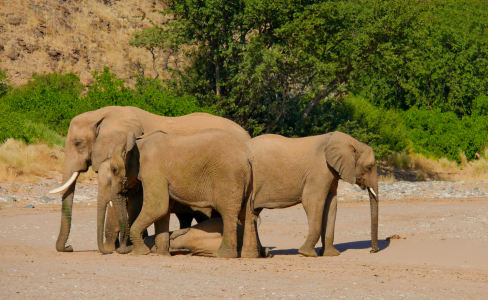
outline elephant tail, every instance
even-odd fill
[[[255,175],[254,173],[255,171],[253,165],[255,161],[254,162],[254,157],[251,152],[248,158],[248,161],[251,168],[250,187],[251,191],[250,192],[249,204],[251,212],[255,215],[259,215],[258,214],[254,209],[255,190],[254,185],[254,179]]]

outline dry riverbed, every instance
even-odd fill
[[[488,182],[397,182],[380,184],[380,252],[371,255],[369,203],[366,193],[344,182],[340,183],[335,245],[342,253],[337,257],[306,258],[299,255],[297,250],[305,240],[308,228],[306,216],[301,206],[280,210],[263,210],[259,231],[263,245],[271,249],[272,258],[254,259],[221,259],[186,256],[181,255],[165,258],[152,254],[140,257],[119,254],[103,255],[97,252],[96,239],[96,185],[89,183],[78,184],[69,243],[74,247],[75,253],[59,253],[54,250],[60,222],[60,197],[48,195],[47,191],[60,185],[56,180],[46,180],[35,184],[11,183],[0,183],[0,299],[50,299],[60,297],[72,299],[110,299],[124,297],[154,299],[234,299],[238,298],[267,299],[342,299],[486,299],[488,292]],[[175,218],[172,218],[172,229],[176,229]]]

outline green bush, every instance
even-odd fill
[[[0,110],[2,117],[0,121],[0,142],[10,138],[20,139],[29,144],[40,140],[51,145],[63,145],[64,141],[60,134],[66,135],[72,118],[81,113],[112,105],[129,106],[134,106],[159,115],[172,116],[180,116],[195,112],[201,112],[214,113],[213,107],[199,107],[196,98],[189,96],[177,97],[163,87],[159,81],[146,81],[142,78],[138,78],[135,90],[125,86],[125,81],[110,72],[109,68],[105,67],[102,73],[94,72],[95,81],[84,97],[79,97],[84,88],[77,76],[71,73],[63,75],[55,73],[40,75],[33,75],[32,79],[26,84],[10,91],[0,98]],[[0,71],[0,81],[3,73]]]
[[[26,84],[20,87],[14,89],[2,98],[2,106],[8,107],[7,112],[18,113],[28,119],[37,123],[42,123],[47,125],[52,129],[62,134],[66,134],[68,129],[70,120],[78,114],[86,110],[79,96],[83,89],[78,77],[71,73],[63,75],[56,73],[39,75],[33,75],[32,79]]]
[[[349,109],[350,117],[337,127],[337,130],[347,133],[359,140],[366,143],[372,147],[377,157],[383,158],[394,151],[399,152],[406,150],[410,145],[410,141],[408,132],[403,122],[401,114],[394,110],[389,110],[382,108],[378,108],[365,99],[360,97],[349,96],[344,99],[344,105]]]
[[[412,108],[404,113],[404,122],[410,132],[410,136],[414,146],[415,151],[427,155],[432,155],[436,157],[446,157],[451,160],[461,162],[460,153],[463,152],[468,160],[474,159],[476,153],[481,151],[486,145],[488,138],[488,117],[484,115],[465,116],[460,120],[454,112],[441,112],[440,109],[432,110],[421,110],[416,108]]]
[[[59,134],[52,130],[47,125],[32,122],[26,119],[26,117],[19,113],[11,112],[7,112],[3,107],[0,111],[1,118],[0,119],[0,143],[2,143],[9,138],[12,138],[23,141],[27,143],[35,143],[42,141],[51,146],[56,145],[64,146],[65,139]]]

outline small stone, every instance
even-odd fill
[[[3,52],[5,48],[4,45],[0,44],[0,52]]]
[[[48,203],[54,201],[54,199],[46,196],[43,196],[38,199],[39,202]]]
[[[24,207],[25,208],[34,208],[36,207],[32,204],[29,204]]]
[[[20,53],[16,52],[18,51],[13,50],[6,55],[9,59],[14,60],[18,57]]]
[[[8,18],[7,21],[9,24],[14,25],[16,26],[21,24],[22,19],[20,18]]]
[[[18,202],[18,201],[15,197],[8,195],[4,195],[0,197],[1,198],[5,199],[5,200],[14,202]]]
[[[40,48],[38,45],[27,45],[26,48],[27,52],[31,53]]]

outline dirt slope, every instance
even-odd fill
[[[136,63],[140,63],[145,67],[147,75],[153,76],[151,55],[147,50],[135,48],[128,44],[134,31],[150,26],[149,18],[158,23],[163,17],[153,9],[165,9],[159,0],[126,0],[122,1],[108,0],[0,0],[0,69],[6,69],[13,85],[17,86],[26,82],[33,73],[72,72],[79,76],[84,84],[90,83],[92,71],[108,66],[120,77],[130,79],[137,71]],[[159,71],[162,71],[162,61],[158,61]],[[136,18],[146,15],[147,19]]]

